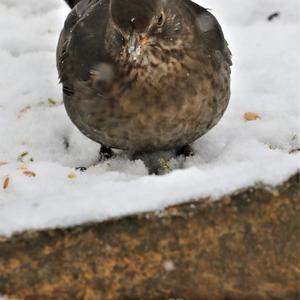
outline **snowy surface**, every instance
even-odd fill
[[[66,226],[88,221],[102,220],[143,211],[162,209],[166,206],[196,198],[210,196],[214,199],[237,189],[261,182],[273,185],[281,183],[299,168],[299,154],[294,150],[299,148],[299,118],[300,40],[298,0],[274,0],[247,0],[242,3],[238,0],[210,0],[200,1],[203,6],[210,7],[221,23],[233,54],[232,97],[229,107],[222,121],[212,130],[193,144],[197,155],[184,161],[172,160],[169,164],[174,171],[162,176],[147,175],[147,170],[142,160],[131,162],[124,156],[93,166],[97,159],[98,145],[84,137],[70,122],[61,103],[62,97],[55,66],[55,50],[59,32],[69,10],[62,0],[25,0],[0,0],[0,224],[0,236],[27,229]],[[246,122],[243,117],[245,112],[255,112],[261,119]],[[91,166],[86,173],[74,172],[74,166]],[[281,15],[269,22],[266,17],[278,11]],[[64,147],[67,139],[70,148]]]

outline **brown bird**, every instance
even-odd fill
[[[230,96],[230,77],[231,55],[221,28],[215,17],[206,9],[188,0],[67,0],[68,4],[73,8],[66,20],[59,41],[57,51],[57,67],[63,87],[64,102],[68,115],[83,134],[102,145],[102,153],[109,157],[112,153],[111,148],[128,150],[133,153],[146,153],[162,150],[175,149],[178,154],[190,154],[188,145],[204,134],[217,124],[227,107]]]

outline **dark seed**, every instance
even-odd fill
[[[76,167],[75,170],[78,171],[83,172],[87,171],[87,168],[85,167],[79,166],[81,167]]]

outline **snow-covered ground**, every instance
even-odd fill
[[[196,198],[210,196],[214,199],[237,189],[261,182],[273,185],[281,183],[299,168],[299,154],[294,150],[299,148],[300,38],[298,0],[266,0],[209,0],[197,1],[206,7],[210,7],[221,23],[233,54],[232,97],[229,107],[222,121],[212,130],[193,144],[197,155],[183,162],[174,160],[169,163],[173,171],[163,176],[147,175],[147,170],[142,161],[132,162],[122,156],[89,168],[87,172],[74,171],[74,166],[92,166],[96,161],[99,146],[82,135],[70,122],[61,103],[62,97],[55,66],[55,50],[59,32],[69,10],[62,0],[0,0],[0,218],[0,236],[27,229],[66,226],[87,221],[101,220],[143,211],[162,209],[166,206]],[[244,112],[254,112],[261,118],[253,121],[244,121]],[[266,19],[274,12],[281,13],[270,22]]]

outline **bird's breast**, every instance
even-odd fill
[[[199,137],[216,124],[222,115],[227,105],[229,97],[229,85],[227,67],[221,63],[216,69],[216,62],[208,59],[189,55],[179,58],[173,57],[157,61],[148,57],[149,61],[145,61],[141,66],[128,65],[117,74],[108,90],[108,97],[102,97],[101,93],[94,92],[90,95],[85,94],[81,96],[77,92],[78,98],[76,110],[81,110],[75,122],[79,123],[83,132],[93,139],[112,147],[137,151],[149,151],[187,144]],[[86,86],[87,91],[93,91],[92,86]]]

